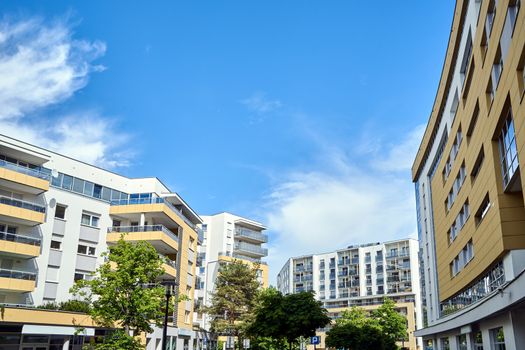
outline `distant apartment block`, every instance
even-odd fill
[[[334,319],[338,318],[343,311],[353,306],[359,306],[369,310],[381,305],[385,297],[392,299],[396,304],[399,311],[407,316],[408,326],[408,341],[401,345],[412,350],[418,349],[414,331],[422,325],[419,272],[418,249],[418,243],[414,238],[381,243],[374,243],[352,246],[332,252],[290,258],[280,271],[277,277],[277,289],[284,294],[296,293],[306,291],[313,291],[317,299],[323,302],[324,307],[328,309],[330,316]],[[324,336],[322,336],[322,343],[320,349],[324,347]]]
[[[201,226],[203,239],[201,244],[198,248],[198,254],[197,287],[195,300],[198,305],[209,305],[212,293],[215,288],[215,281],[221,265],[236,259],[244,262],[248,265],[259,264],[258,277],[262,287],[268,287],[268,264],[263,260],[268,254],[268,250],[264,246],[268,241],[268,237],[265,231],[266,227],[259,222],[225,212],[209,216],[202,216],[203,222]],[[195,312],[195,319],[198,324],[204,338],[209,330],[209,321],[204,313]]]

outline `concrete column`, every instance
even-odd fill
[[[145,213],[141,213],[140,215],[140,219],[139,226],[144,226],[145,220]]]
[[[70,340],[72,338],[67,338],[64,343],[63,346],[63,348],[61,349],[65,350],[69,350]]]

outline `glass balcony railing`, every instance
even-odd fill
[[[236,228],[235,231],[235,235],[236,237],[252,239],[258,241],[262,243],[267,243],[268,241],[268,237],[266,234],[248,229],[244,228]]]
[[[197,226],[194,224],[187,218],[182,214],[180,210],[175,207],[172,203],[160,197],[151,197],[149,198],[133,198],[127,199],[113,200],[109,203],[112,206],[131,205],[144,204],[165,204],[177,215],[191,227],[197,232]]]
[[[41,245],[41,241],[40,239],[22,235],[15,234],[4,232],[0,232],[0,240],[13,242],[31,245],[35,246],[39,246]]]
[[[35,169],[8,162],[4,160],[0,160],[0,167],[11,170],[16,172],[35,177],[48,181],[50,181],[51,177],[51,176],[50,172],[47,172],[39,169]]]
[[[235,250],[242,251],[244,252],[262,256],[267,256],[268,254],[268,249],[252,244],[251,244],[244,242],[237,242],[234,247]]]
[[[237,253],[231,254],[228,252],[224,252],[223,254],[219,253],[219,255],[231,256],[234,258],[246,260],[263,265],[267,265],[267,262],[259,260],[261,259],[259,258],[255,258],[240,254]]]
[[[0,269],[0,278],[8,278],[24,280],[28,280],[35,281],[36,279],[36,274],[34,273],[20,271],[14,270]]]
[[[174,268],[177,268],[176,263],[177,262],[170,259],[167,256],[160,254],[157,255],[168,265]]]
[[[141,232],[156,232],[161,231],[169,236],[178,242],[178,235],[172,231],[168,229],[163,225],[158,224],[158,225],[135,226],[116,226],[108,228],[107,231],[109,233],[116,232],[120,233]]]
[[[41,213],[45,213],[46,210],[45,206],[39,205],[35,203],[30,202],[16,199],[10,197],[0,196],[0,204],[3,204],[21,208],[34,211]]]

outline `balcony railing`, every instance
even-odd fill
[[[267,265],[267,262],[263,261],[260,260],[260,258],[256,258],[250,257],[243,255],[235,253],[233,254],[229,254],[229,252],[224,252],[226,253],[219,253],[219,255],[224,255],[228,256],[232,255],[233,258],[236,258],[250,261],[254,263],[257,263],[261,265]]]
[[[176,261],[170,260],[167,256],[160,254],[157,255],[168,265],[174,268],[178,268],[177,267]]]
[[[178,235],[172,231],[168,229],[163,225],[157,224],[158,225],[135,226],[116,226],[108,228],[107,231],[108,233],[115,232],[123,233],[138,232],[156,232],[161,231],[169,236],[178,242]]]
[[[14,270],[0,269],[0,278],[8,278],[24,280],[28,280],[35,281],[36,279],[36,274],[34,273],[27,272]]]
[[[41,244],[41,240],[36,238],[15,234],[4,232],[0,232],[0,240],[26,244],[36,246],[40,246]]]
[[[257,254],[255,255],[267,256],[268,254],[268,249],[259,247],[259,246],[251,244],[244,242],[237,242],[235,245],[235,250],[244,251],[250,253]]]
[[[16,172],[35,177],[48,181],[51,179],[51,174],[48,172],[43,171],[38,169],[34,169],[18,165],[4,160],[0,160],[0,167],[11,170]]]
[[[235,236],[238,237],[242,237],[251,239],[256,240],[263,243],[267,243],[268,241],[268,236],[265,234],[248,229],[244,228],[236,228],[235,232]]]
[[[0,204],[3,204],[21,208],[34,211],[41,213],[45,213],[46,210],[45,206],[39,205],[35,203],[30,202],[16,199],[10,197],[0,196]]]
[[[133,198],[127,199],[113,200],[109,203],[112,206],[131,205],[144,204],[165,204],[178,216],[187,224],[197,232],[197,226],[194,224],[187,218],[182,214],[180,210],[175,207],[172,203],[160,197],[152,197],[150,198]]]

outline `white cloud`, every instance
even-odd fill
[[[264,114],[272,112],[282,107],[282,102],[276,99],[271,99],[267,97],[265,93],[261,92],[256,92],[249,97],[241,101],[241,104],[245,105],[249,110],[258,114]]]
[[[381,157],[375,160],[372,164],[378,169],[384,171],[404,171],[411,168],[416,152],[420,144],[426,125],[419,125],[409,133],[405,139],[400,144],[390,145],[390,148],[386,154],[386,157]]]
[[[64,102],[87,84],[91,73],[103,70],[102,66],[93,64],[94,60],[104,55],[106,47],[103,42],[74,39],[71,27],[64,21],[49,22],[36,18],[14,21],[4,18],[0,23],[0,133],[27,141],[85,161],[94,164],[107,167],[125,166],[130,155],[115,154],[115,149],[125,140],[125,136],[114,131],[114,121],[91,111],[81,111],[62,116],[51,116],[41,112],[44,108]]]
[[[323,147],[323,157],[333,164],[323,164],[323,170],[303,171],[288,173],[279,181],[268,197],[265,206],[267,213],[265,219],[272,233],[269,245],[270,250],[268,260],[274,277],[288,258],[293,256],[330,251],[354,244],[384,241],[407,237],[416,237],[415,199],[409,171],[417,146],[410,148],[414,138],[419,132],[419,126],[397,145],[389,147],[381,146],[381,152],[389,154],[385,159],[397,161],[388,162],[384,159],[369,155],[369,159],[356,168],[351,160],[345,157],[343,152],[336,147]],[[381,168],[375,165],[382,164]]]

